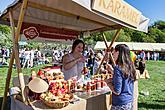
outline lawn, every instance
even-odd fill
[[[165,110],[165,61],[147,61],[147,65],[146,66],[151,78],[149,79],[140,79],[139,82],[139,91],[138,106],[138,110]],[[6,80],[5,80],[7,75],[6,75],[8,68],[6,67],[2,67],[4,68],[0,68],[0,96],[3,96],[4,92],[4,88]],[[24,74],[29,75],[30,75],[30,73],[31,69],[24,69],[23,72]],[[12,76],[12,77],[17,76],[16,69],[13,69]],[[35,69],[37,71],[39,71],[37,70],[43,66],[38,66],[40,67],[32,68]],[[149,95],[144,95],[143,93],[145,92],[149,92]],[[10,85],[11,86],[12,86],[11,82]]]
[[[0,96],[3,96],[4,92],[6,79],[8,70],[8,67],[1,67],[0,70]],[[11,88],[12,86],[12,79],[13,77],[17,77],[18,76],[17,71],[14,67],[13,69],[12,76],[10,83]],[[30,77],[31,73],[31,68],[24,68],[26,69],[22,69],[22,70],[24,74],[25,75],[29,75]],[[44,67],[44,65],[42,65],[32,68],[37,72],[40,68]]]
[[[139,91],[138,106],[138,110],[165,110],[165,61],[148,61],[147,64],[147,69],[150,75],[150,79],[140,79],[139,82]],[[146,95],[142,94],[142,90],[144,92],[149,92],[149,95]]]

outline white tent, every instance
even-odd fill
[[[131,49],[129,50],[139,50],[154,51],[165,51],[165,43],[150,43],[136,42],[114,42],[113,47],[115,47],[115,45],[120,44],[124,44],[129,45],[127,46]],[[106,49],[105,43],[102,41],[98,41],[95,46],[94,49],[97,50],[101,50]],[[110,44],[110,42],[107,43]]]
[[[103,41],[98,41],[94,47],[95,50],[101,50],[106,49],[106,45],[105,44]],[[127,44],[131,50],[133,49],[132,44],[131,42],[113,42],[115,43],[111,46],[114,47],[118,44]],[[111,42],[107,42],[108,46],[110,43]]]
[[[144,50],[153,51],[153,47],[152,47],[151,43],[144,43],[134,42],[136,43],[132,43],[133,49],[131,50]]]
[[[165,43],[151,43],[152,47],[153,47],[154,51],[165,51]]]

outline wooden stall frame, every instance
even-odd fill
[[[5,88],[3,101],[2,102],[1,110],[3,110],[5,104],[7,99],[7,94],[9,91],[9,86],[10,82],[9,84],[11,78],[12,68],[13,62],[14,64],[14,58],[16,63],[17,68],[18,76],[21,89],[22,96],[24,104],[25,102],[26,104],[26,100],[24,94],[24,89],[25,85],[24,83],[23,74],[21,68],[19,57],[18,48],[18,42],[20,39],[20,32],[22,24],[24,17],[25,12],[27,7],[27,5],[29,5],[29,6],[41,9],[41,6],[37,7],[39,6],[32,3],[28,3],[28,0],[24,0],[21,6],[21,8],[18,21],[17,26],[16,32],[15,30],[14,21],[12,12],[12,8],[10,8],[9,13],[10,20],[10,24],[12,32],[13,40],[13,49],[10,59],[9,67],[7,75]],[[42,7],[43,10],[45,10],[53,12],[57,12],[57,10],[52,9],[48,8],[44,8]],[[104,25],[103,24],[92,20],[86,19],[81,17],[81,19],[99,24],[100,24]],[[63,15],[70,16],[76,16],[72,14],[67,14],[62,12]],[[112,28],[111,26],[110,28]]]
[[[9,91],[9,86],[11,77],[13,62],[14,64],[14,57],[15,59],[17,68],[18,76],[20,83],[21,91],[24,104],[25,102],[26,104],[26,100],[24,94],[24,89],[25,85],[23,81],[22,83],[22,80],[21,80],[23,76],[22,76],[23,74],[21,68],[19,57],[18,48],[18,42],[20,38],[20,32],[22,24],[24,18],[25,10],[26,12],[27,2],[29,0],[24,0],[21,7],[19,18],[17,26],[17,30],[15,31],[14,21],[12,11],[12,9],[10,9],[9,15],[10,19],[10,23],[12,32],[13,42],[13,49],[10,59],[9,67],[7,75],[5,88],[4,95],[2,103],[1,110],[3,110],[7,99],[7,94]]]
[[[22,0],[21,7],[18,20],[17,21],[17,28],[15,32],[14,20],[12,10],[13,12],[14,6],[13,8],[9,8],[9,14],[11,30],[12,30],[13,44],[12,55],[11,53],[9,67],[7,75],[5,88],[3,101],[2,103],[1,110],[3,110],[6,103],[7,98],[7,94],[9,91],[9,87],[11,76],[12,70],[12,66],[14,62],[14,58],[16,63],[17,68],[18,76],[21,90],[23,102],[26,104],[27,101],[24,95],[24,90],[25,86],[24,79],[20,63],[19,56],[18,46],[18,42],[20,39],[20,33],[21,29],[25,14],[25,12],[27,8],[27,6],[38,9],[51,12],[60,14],[64,16],[78,17],[76,18],[81,20],[90,22],[102,25],[103,26],[107,27],[107,29],[118,29],[114,35],[112,39],[111,44],[108,46],[106,38],[106,37],[103,33],[103,37],[107,50],[107,51],[104,56],[99,67],[96,72],[96,74],[98,74],[102,64],[103,64],[104,60],[106,59],[107,55],[110,55],[110,58],[114,66],[115,66],[115,62],[110,51],[111,48],[113,44],[119,35],[120,31],[123,26],[122,26],[117,23],[116,24],[118,25],[111,25],[111,26],[105,23],[97,21],[97,20],[95,21],[94,19],[90,19],[86,17],[79,16],[70,12],[66,12],[58,9],[56,8],[52,8],[44,5],[38,4],[37,3],[26,0]],[[90,32],[94,32],[97,31],[92,29],[88,31]]]

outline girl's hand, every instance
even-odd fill
[[[83,56],[82,56],[78,58],[78,62],[85,62],[86,60],[87,59]]]
[[[107,83],[107,85],[111,83],[112,83],[112,79],[107,79],[103,80]]]

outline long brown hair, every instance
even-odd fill
[[[125,78],[131,78],[132,80],[136,80],[136,70],[134,64],[131,59],[130,52],[130,50],[128,46],[124,44],[119,44],[115,46],[115,51],[119,51],[118,60],[117,58],[116,64],[120,66],[123,74]]]

